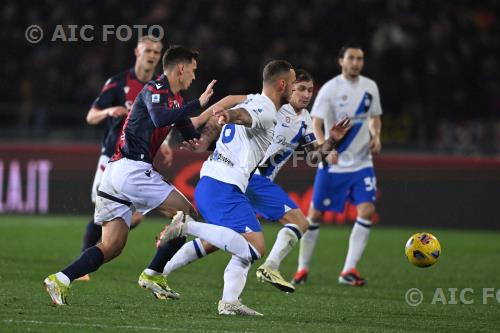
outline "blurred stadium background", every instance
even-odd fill
[[[277,2],[265,1],[154,1],[129,2],[110,0],[97,2],[81,1],[76,5],[57,1],[6,1],[1,4],[2,43],[6,50],[0,54],[2,72],[0,112],[0,212],[86,214],[93,210],[88,198],[103,127],[86,125],[84,116],[108,77],[133,66],[135,41],[124,42],[113,36],[103,43],[101,30],[103,25],[161,25],[165,30],[164,44],[184,44],[200,50],[201,57],[196,81],[186,97],[197,97],[210,79],[218,79],[212,103],[225,95],[260,91],[261,67],[271,58],[284,58],[310,71],[316,79],[316,90],[337,73],[337,53],[342,44],[354,40],[365,49],[365,74],[378,82],[384,112],[382,137],[383,153],[377,159],[381,224],[431,225],[499,228],[493,207],[500,196],[500,88],[498,1],[330,1],[326,0]],[[164,171],[190,196],[198,172],[192,166],[204,158],[178,153],[173,169]],[[285,172],[281,181],[306,208],[314,170]],[[69,37],[69,24],[94,26],[94,41],[50,41],[56,26],[65,26]],[[24,30],[33,23],[44,30],[44,38],[37,44],[27,43]],[[327,221],[342,223],[350,217],[329,217]],[[180,170],[186,177],[178,180]]]

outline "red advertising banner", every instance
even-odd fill
[[[375,159],[378,191],[377,214],[374,222],[386,225],[401,225],[453,227],[500,228],[500,220],[491,208],[498,204],[500,196],[500,158],[456,157],[428,155],[393,154],[385,153]],[[90,191],[99,153],[98,145],[72,145],[0,144],[0,214],[12,213],[29,214],[92,214],[93,208],[90,198]],[[315,170],[302,161],[291,160],[275,179],[290,195],[303,211],[307,212],[310,203]],[[192,201],[201,166],[208,154],[195,154],[183,151],[174,151],[174,164],[167,169],[158,168],[179,190]],[[326,213],[324,222],[339,224],[355,221],[357,208],[347,203],[343,214]]]

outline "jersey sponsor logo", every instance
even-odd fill
[[[128,94],[129,90],[130,92],[130,87],[128,86],[124,86],[123,89],[125,94]]]
[[[210,154],[209,160],[211,161],[220,162],[232,167],[234,166],[234,163],[228,158],[221,154],[216,150],[215,150],[211,156]]]
[[[162,88],[162,84],[160,83],[161,84],[156,83],[155,86],[157,90],[161,89]]]
[[[146,170],[148,171],[144,171],[144,173],[147,177],[151,177],[151,170]]]
[[[257,108],[259,109],[252,109],[253,112],[257,114],[264,112],[263,111],[263,109],[261,108]]]
[[[152,103],[159,103],[160,101],[160,94],[152,94]]]
[[[283,123],[281,123],[282,127],[289,128],[290,126]]]

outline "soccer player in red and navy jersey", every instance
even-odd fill
[[[141,36],[134,51],[136,58],[134,67],[113,76],[107,80],[99,95],[88,112],[86,119],[88,124],[93,125],[104,124],[105,129],[101,144],[101,154],[99,158],[92,187],[91,198],[94,205],[96,200],[98,188],[105,168],[115,150],[121,130],[127,115],[135,99],[146,83],[152,79],[155,73],[155,69],[160,59],[163,46],[159,39],[151,35]],[[95,224],[92,218],[87,225],[83,239],[82,252],[97,243],[101,237],[101,226]],[[133,228],[141,222],[142,216],[139,212],[133,214],[131,227]],[[88,280],[90,276],[86,275],[79,280]],[[168,153],[168,145],[164,145],[163,150]]]
[[[102,226],[102,242],[87,249],[72,263],[64,269],[47,277],[43,283],[54,304],[66,306],[70,283],[79,277],[95,271],[103,264],[117,257],[125,246],[134,210],[144,214],[152,210],[156,210],[168,217],[172,217],[179,209],[187,214],[197,215],[188,200],[173,186],[164,180],[162,176],[154,169],[152,162],[162,143],[172,127],[176,126],[187,141],[200,136],[196,129],[200,124],[200,117],[191,117],[207,104],[213,93],[214,80],[207,87],[206,91],[197,99],[184,103],[179,91],[188,89],[195,77],[198,53],[181,46],[172,46],[163,55],[163,67],[164,73],[158,80],[148,82],[138,95],[125,122],[123,132],[113,157],[106,167],[97,194],[94,222]],[[163,253],[157,253],[149,267],[141,275],[139,282],[141,286],[150,290],[159,298],[179,298],[179,295],[170,289],[165,278],[161,273],[167,259]]]

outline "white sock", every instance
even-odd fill
[[[352,268],[355,268],[358,262],[362,255],[367,244],[370,232],[371,222],[370,220],[365,219],[358,217],[355,223],[351,233],[349,243],[349,247],[346,258],[346,259],[342,273]]]
[[[222,300],[226,302],[231,302],[238,301],[239,297],[243,290],[247,279],[247,275],[251,265],[251,261],[243,259],[234,255],[233,255],[226,268],[224,272],[224,284]]]
[[[311,221],[308,217],[309,227],[307,231],[306,231],[301,239],[300,246],[298,268],[298,270],[304,269],[308,269],[310,264],[311,260],[317,241],[319,235],[320,227],[320,223]]]
[[[144,273],[149,276],[156,276],[161,274],[151,269],[147,268],[145,270],[144,268]]]
[[[164,268],[163,273],[165,275],[169,275],[174,271],[180,268],[185,266],[194,261],[207,255],[199,238],[198,238],[190,242],[185,243],[177,252],[167,263]]]
[[[279,232],[275,242],[264,264],[265,265],[273,269],[278,270],[280,265],[282,261],[289,253],[300,238],[302,234],[299,227],[295,224],[286,224]]]
[[[71,282],[69,278],[63,273],[62,272],[58,272],[57,274],[56,272],[56,278],[62,283],[66,286],[69,286]]]
[[[231,253],[249,261],[256,260],[255,254],[259,255],[258,253],[242,235],[228,228],[211,224],[192,221],[188,221],[186,224],[186,233],[200,238],[220,249]]]

